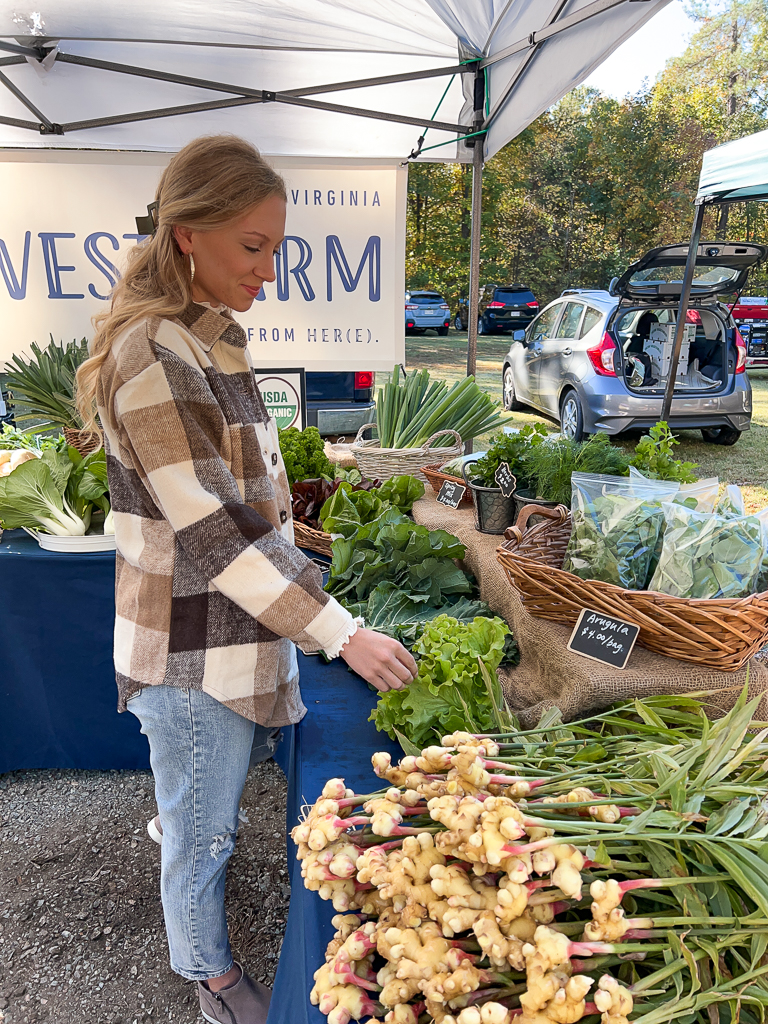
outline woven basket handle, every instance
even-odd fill
[[[520,543],[527,528],[529,520],[534,516],[539,516],[553,521],[558,525],[564,524],[569,516],[569,511],[564,505],[558,505],[553,509],[532,504],[524,507],[518,516],[516,525],[507,528],[504,535],[506,540],[515,540]]]
[[[460,434],[455,430],[448,428],[439,431],[435,433],[429,438],[428,438],[423,447],[424,449],[428,449],[435,440],[440,437],[447,434],[452,436],[457,446],[462,446],[463,444]]]
[[[362,439],[362,435],[367,429],[374,428],[378,429],[378,425],[375,423],[366,423],[360,427],[355,438],[354,444],[359,443]]]

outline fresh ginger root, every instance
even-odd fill
[[[365,813],[371,815],[371,828],[376,835],[386,837],[392,835],[396,827],[402,823],[403,815],[400,803],[400,789],[390,788],[384,797],[367,801],[364,805]]]
[[[332,923],[337,930],[333,938],[329,943],[327,947],[325,957],[326,961],[333,960],[337,952],[342,946],[349,935],[350,935],[361,926],[362,920],[359,915],[353,914],[342,915],[337,913],[332,919]]]
[[[593,898],[591,908],[593,919],[585,925],[584,936],[585,941],[600,941],[615,942],[620,940],[628,929],[629,925],[624,916],[624,912],[620,905],[623,895],[618,882],[610,878],[605,880],[595,880],[590,887],[590,893]]]
[[[595,993],[594,1001],[597,1008],[601,1013],[601,1024],[628,1024],[628,1015],[633,1009],[633,999],[630,992],[611,976],[606,974],[599,979],[598,988]]]
[[[568,979],[564,987],[560,988],[547,1005],[545,1012],[548,1017],[559,1024],[575,1024],[584,1016],[585,1008],[585,997],[593,983],[591,978],[582,975],[578,975]]]
[[[522,916],[528,905],[528,892],[527,888],[504,877],[500,881],[497,895],[498,903],[493,909],[500,924],[505,925]]]
[[[556,861],[556,866],[552,873],[552,882],[563,892],[566,897],[580,900],[582,893],[582,881],[580,872],[584,865],[584,858],[580,851],[570,844],[561,844],[551,847]]]
[[[491,797],[484,802],[480,822],[480,828],[469,838],[468,843],[479,853],[482,861],[494,867],[498,866],[504,858],[504,847],[511,841],[525,834],[522,826],[523,816],[513,801],[505,797]]]
[[[513,1017],[506,1007],[499,1003],[490,1001],[480,1006],[465,1007],[456,1017],[450,1016],[444,1018],[443,1024],[511,1024],[521,1018]]]
[[[416,758],[412,756],[407,756],[396,766],[391,765],[391,755],[387,752],[375,752],[371,759],[374,772],[378,777],[387,779],[393,786],[403,786],[408,776],[416,770]]]
[[[492,966],[498,969],[505,969],[510,965],[516,970],[524,970],[525,962],[522,952],[523,944],[522,940],[505,934],[501,929],[493,911],[484,911],[477,918],[472,927],[474,933],[485,956],[487,956]]]

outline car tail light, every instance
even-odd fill
[[[538,301],[532,301],[526,303],[527,306],[533,308],[537,308],[540,306],[539,305]]]
[[[354,376],[354,389],[365,389],[373,387],[375,376],[373,371],[357,371]]]
[[[735,341],[737,352],[737,360],[735,369],[735,373],[741,373],[745,372],[746,367],[747,349],[744,341],[738,329],[735,329]]]
[[[617,376],[615,366],[616,347],[609,333],[607,331],[598,345],[591,347],[586,350],[589,357],[597,373],[604,376]]]
[[[405,310],[416,310],[419,308],[418,305],[414,304],[407,304],[406,302],[405,306]]]
[[[504,308],[505,303],[500,301],[492,301],[488,303],[486,308]]]
[[[447,304],[444,303],[439,306],[440,309],[448,309],[450,308],[448,304]]]

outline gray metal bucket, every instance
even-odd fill
[[[467,467],[473,463],[466,463],[461,467],[465,482],[470,489],[474,499],[475,528],[480,532],[487,534],[502,535],[506,529],[514,524],[517,513],[515,496],[503,497],[500,487],[485,487],[472,481],[467,474]]]

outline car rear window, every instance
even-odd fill
[[[534,295],[529,289],[506,289],[496,288],[494,295],[494,300],[517,305],[524,304],[528,302],[534,301]]]
[[[584,337],[599,323],[603,316],[602,312],[592,307],[587,307],[579,335],[580,339]]]
[[[422,304],[429,304],[440,303],[444,301],[443,297],[437,293],[412,293],[410,297],[410,301]]]

